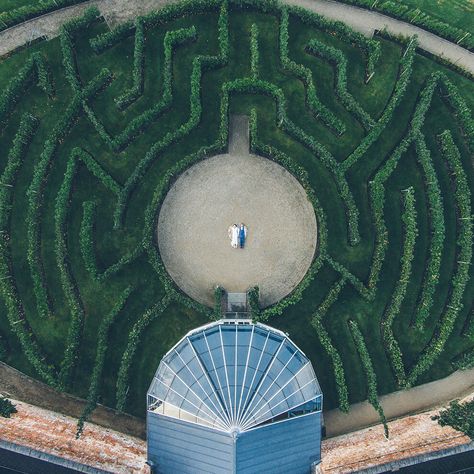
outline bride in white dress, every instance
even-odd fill
[[[239,227],[235,224],[234,224],[228,228],[228,235],[231,241],[231,245],[234,249],[238,247],[239,235]]]

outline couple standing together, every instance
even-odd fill
[[[229,237],[231,241],[231,246],[234,248],[244,248],[246,238],[247,234],[247,228],[242,222],[239,226],[235,224],[229,227],[228,232]]]

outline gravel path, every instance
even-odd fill
[[[312,262],[316,247],[317,231],[314,210],[301,185],[291,174],[278,164],[265,158],[249,154],[247,116],[233,117],[231,125],[231,137],[228,154],[211,157],[191,167],[181,175],[170,190],[163,203],[158,222],[158,242],[162,259],[168,271],[180,288],[193,298],[212,307],[214,303],[214,286],[220,285],[230,292],[244,292],[257,284],[260,289],[260,301],[263,307],[275,303],[291,292],[302,279]],[[232,249],[228,235],[228,227],[242,222],[249,228],[245,249]]]
[[[447,377],[406,390],[397,391],[380,397],[380,401],[387,419],[395,419],[409,414],[422,412],[445,403],[456,398],[461,398],[474,391],[474,369],[457,371]],[[353,431],[379,423],[378,414],[368,402],[362,402],[351,405],[349,413],[345,414],[338,409],[333,410],[323,413],[328,437],[335,436]]]
[[[459,46],[411,24],[375,12],[329,0],[283,0],[289,4],[306,8],[331,19],[344,22],[356,30],[368,36],[372,36],[375,30],[386,29],[390,34],[409,36],[418,35],[419,47],[437,56],[441,56],[462,67],[474,74],[474,54]],[[91,5],[96,5],[111,28],[117,24],[139,15],[161,7],[166,4],[177,2],[175,0],[93,0],[84,4],[68,7],[12,27],[0,33],[0,57],[22,45],[36,38],[43,36],[50,38],[57,36],[61,25],[69,19],[80,14],[84,9]]]

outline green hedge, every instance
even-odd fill
[[[320,119],[323,123],[337,134],[340,135],[344,133],[346,129],[342,121],[328,108],[322,104],[317,95],[311,70],[302,65],[296,63],[289,58],[289,50],[288,46],[289,36],[288,28],[289,20],[288,8],[282,8],[281,12],[280,29],[280,60],[284,69],[295,75],[304,83],[306,91],[306,101],[307,105],[315,117]]]
[[[12,267],[10,244],[9,226],[14,188],[16,181],[17,174],[22,164],[31,141],[36,132],[39,122],[34,116],[27,114],[22,117],[19,128],[7,158],[7,162],[1,177],[0,182],[5,185],[0,187],[0,291],[6,306],[6,315],[10,324],[11,331],[18,337],[24,355],[38,373],[49,385],[56,386],[57,380],[55,369],[44,361],[45,359],[35,339],[32,331],[25,317],[25,312],[16,287]]]
[[[473,231],[471,207],[471,194],[465,172],[462,166],[459,151],[455,145],[449,132],[445,132],[440,136],[442,149],[454,175],[456,184],[455,199],[458,212],[458,225],[456,267],[451,283],[449,301],[444,310],[435,334],[426,347],[417,363],[413,368],[407,380],[407,385],[413,385],[421,374],[427,371],[431,366],[436,358],[442,353],[447,341],[453,330],[458,315],[463,306],[462,300],[469,278],[469,269],[472,262],[472,253]]]
[[[27,191],[28,205],[26,216],[28,245],[27,250],[27,259],[33,281],[33,291],[36,298],[37,309],[40,316],[45,317],[51,315],[51,302],[46,288],[40,254],[40,224],[43,195],[43,188],[47,180],[50,165],[57,151],[59,145],[65,138],[81,114],[83,100],[89,100],[111,81],[111,74],[107,69],[103,69],[100,73],[86,85],[81,93],[76,94],[64,112],[59,118],[46,141],[42,152],[34,168],[32,180]]]
[[[123,110],[137,100],[143,94],[144,80],[145,46],[145,30],[142,20],[136,19],[135,36],[134,55],[132,73],[132,87],[115,99],[115,101],[119,109]]]
[[[383,341],[393,370],[399,387],[404,384],[406,379],[406,375],[401,351],[399,345],[394,336],[392,328],[394,319],[400,312],[401,306],[404,300],[411,275],[412,265],[416,240],[418,233],[414,189],[411,187],[402,192],[402,198],[403,208],[402,219],[404,230],[404,238],[401,262],[400,276],[397,280],[391,299],[386,309],[382,319],[381,325]]]
[[[415,56],[417,41],[415,36],[409,42],[399,62],[399,68],[397,80],[391,96],[381,116],[369,133],[363,138],[359,146],[342,162],[341,167],[345,172],[360,159],[375,142],[384,130],[392,118],[395,110],[403,98],[411,77],[413,68],[413,62]]]
[[[108,145],[110,149],[117,152],[121,151],[168,109],[171,105],[173,99],[172,76],[172,63],[174,50],[178,45],[182,45],[190,41],[195,41],[197,37],[196,31],[194,27],[190,27],[167,32],[164,39],[163,91],[162,99],[150,108],[130,121],[130,122],[123,131],[112,137],[90,107],[86,106],[86,113],[88,118],[103,141]]]
[[[341,278],[330,290],[327,296],[315,313],[311,321],[312,326],[316,329],[317,334],[321,344],[330,357],[332,361],[338,396],[340,410],[347,413],[349,409],[348,390],[345,377],[345,373],[340,354],[332,343],[328,333],[324,327],[322,320],[329,309],[337,299],[341,291],[345,285],[345,279]]]
[[[383,265],[388,244],[388,234],[383,215],[383,210],[385,202],[385,190],[384,185],[393,172],[396,168],[401,157],[404,154],[419,135],[436,86],[438,85],[439,78],[439,74],[433,74],[429,79],[420,93],[418,102],[410,124],[408,132],[405,136],[398,144],[396,148],[392,154],[379,170],[372,181],[369,182],[369,198],[374,220],[374,224],[376,231],[376,242],[374,250],[368,282],[368,287],[370,291],[375,291],[379,279],[382,266]],[[429,164],[427,170],[429,172]]]
[[[250,309],[250,313],[252,320],[257,321],[261,318],[261,311],[259,303],[259,286],[254,286],[248,290],[247,294],[249,307]]]
[[[415,313],[415,324],[419,329],[423,328],[425,321],[431,313],[434,301],[434,297],[439,278],[445,235],[444,209],[442,197],[436,173],[432,162],[430,153],[427,148],[423,137],[419,136],[415,141],[417,156],[418,160],[422,167],[426,186],[431,227],[431,232],[430,253],[424,276],[421,295]]]
[[[347,86],[347,60],[345,56],[340,50],[312,38],[305,49],[312,54],[321,57],[334,65],[336,70],[335,83],[335,91],[344,106],[363,126],[367,131],[374,127],[375,122],[371,117],[348,91]]]
[[[171,301],[171,297],[167,294],[162,300],[144,313],[134,325],[128,336],[127,345],[122,357],[117,379],[116,405],[116,409],[120,411],[124,410],[126,402],[129,385],[130,369],[132,361],[142,336],[143,332],[158,316],[162,314]]]
[[[379,414],[380,420],[384,427],[384,433],[386,438],[389,439],[389,431],[388,426],[384,412],[378,398],[377,379],[369,353],[362,334],[358,325],[355,321],[349,321],[348,324],[358,353],[367,379],[368,397],[369,402]]]
[[[70,158],[64,175],[64,179],[56,197],[55,214],[55,252],[60,279],[62,287],[71,315],[71,319],[69,327],[64,356],[61,365],[59,376],[60,386],[64,389],[68,387],[71,381],[72,372],[78,358],[78,351],[82,333],[83,324],[85,317],[85,313],[77,286],[72,274],[68,260],[67,237],[66,222],[71,199],[73,181],[77,168],[77,163],[74,158]]]
[[[213,315],[212,314],[212,319],[217,320],[221,319],[223,317],[222,312],[222,301],[224,297],[225,293],[225,291],[222,287],[218,286],[216,286],[214,290],[214,299],[215,299]]]
[[[39,53],[33,53],[26,61],[24,65],[10,81],[0,97],[0,126],[4,126],[11,112],[16,104],[24,94],[28,87],[35,83],[51,98],[54,94],[54,86],[47,63],[43,56]]]
[[[456,369],[461,370],[465,370],[474,368],[474,350],[471,350],[464,353],[458,358],[453,362],[453,365]]]
[[[78,421],[77,428],[76,438],[79,438],[82,433],[84,428],[84,424],[97,406],[97,401],[99,396],[100,382],[102,376],[106,353],[108,349],[108,338],[111,327],[118,315],[125,305],[133,289],[132,287],[128,287],[120,294],[113,308],[104,318],[101,322],[98,332],[98,338],[96,356],[93,368],[87,400],[87,403]]]
[[[470,50],[474,49],[474,39],[471,34],[463,30],[439,20],[422,11],[418,8],[414,9],[408,6],[392,0],[383,0],[382,2],[370,0],[340,0],[343,2],[365,8],[376,10],[395,18],[403,20],[430,31],[440,36],[456,43]]]
[[[219,55],[215,56],[198,56],[193,59],[191,77],[190,112],[188,120],[174,130],[167,133],[162,139],[155,143],[140,161],[127,180],[119,196],[114,216],[114,224],[116,228],[120,228],[123,218],[123,214],[132,191],[151,165],[165,148],[178,141],[188,134],[200,123],[202,110],[201,97],[201,80],[203,72],[209,70],[227,65],[229,50],[228,27],[228,15],[227,4],[223,1],[220,11],[218,23]],[[168,49],[171,56],[171,44],[177,41],[182,41],[195,34],[195,27],[187,29],[177,30],[168,39],[169,44]],[[170,92],[171,90],[171,66],[168,71],[169,76]],[[167,41],[165,36],[165,51]]]
[[[253,79],[257,79],[259,76],[259,47],[258,38],[259,32],[257,24],[252,24],[250,32],[250,43],[251,65],[251,74]]]

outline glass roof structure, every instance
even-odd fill
[[[173,417],[187,420],[224,431],[246,431],[299,408],[307,409],[322,394],[311,363],[301,350],[283,332],[259,323],[254,324],[249,320],[228,320],[224,319],[193,330],[182,339],[163,357],[148,391],[149,409]]]

